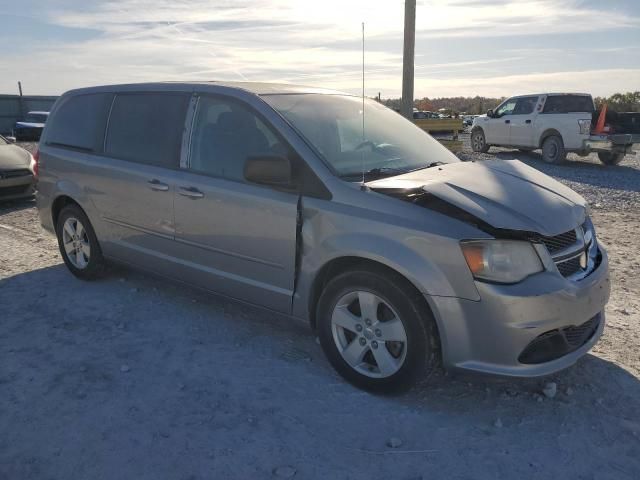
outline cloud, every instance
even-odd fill
[[[59,93],[70,88],[87,85],[162,80],[242,80],[304,83],[357,91],[361,81],[360,21],[366,21],[367,94],[381,92],[386,96],[399,96],[402,56],[403,0],[328,0],[318,1],[286,0],[121,0],[107,3],[97,0],[22,0],[21,10],[59,29],[97,31],[88,38],[59,35],[45,43],[33,42],[27,55],[24,46],[19,53],[5,54],[0,65],[0,91],[11,91],[19,79],[30,93]],[[563,86],[562,90],[612,91],[638,88],[637,62],[621,60],[625,52],[617,45],[574,48],[572,55],[578,65],[565,65],[567,49],[551,40],[555,36],[579,35],[584,32],[637,31],[640,27],[639,17],[629,12],[624,16],[610,7],[577,0],[561,2],[546,0],[426,0],[418,3],[417,36],[419,48],[416,58],[416,96],[492,94],[500,96],[525,90],[548,90],[554,85]],[[636,59],[640,40],[627,49]],[[526,38],[526,45],[516,45],[516,38]],[[491,48],[476,48],[480,41]],[[598,47],[600,58],[592,52]]]

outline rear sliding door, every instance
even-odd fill
[[[179,164],[181,145],[189,94],[166,92],[148,93],[128,92],[115,94],[110,110],[104,143],[104,153],[97,165],[91,179],[91,197],[108,231],[104,247],[106,254],[152,270],[169,271],[171,266],[159,262],[172,247],[175,231],[173,207],[174,180]]]

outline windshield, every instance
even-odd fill
[[[356,181],[362,178],[363,170],[367,179],[396,175],[441,164],[460,161],[454,155],[429,135],[393,111],[372,100],[365,100],[364,135],[363,134],[362,99],[357,97],[341,95],[303,94],[288,94],[284,95],[265,95],[261,97],[287,119],[293,126],[315,149],[338,176],[350,181]]]
[[[43,114],[28,114],[25,118],[25,122],[34,123],[45,123],[47,119],[47,115]]]

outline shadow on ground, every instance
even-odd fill
[[[590,354],[571,369],[544,380],[511,381],[437,374],[402,397],[373,396],[349,386],[331,370],[309,328],[286,318],[119,268],[99,282],[80,282],[59,265],[0,280],[0,303],[3,309],[0,337],[0,478],[38,478],[180,478],[270,478],[275,468],[286,466],[296,471],[296,478],[448,478],[591,478],[632,479],[640,476],[640,382],[621,367]],[[539,394],[545,381],[556,381],[559,390],[552,400]],[[392,436],[402,441],[396,449],[386,446]]]
[[[7,213],[12,212],[16,212],[35,207],[35,197],[29,197],[29,198],[13,200],[6,200],[4,201],[0,200],[0,216]]]

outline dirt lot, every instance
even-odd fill
[[[619,167],[603,169],[592,157],[553,167],[542,164],[538,155],[499,150],[498,158],[519,158],[570,185],[589,199],[600,238],[609,246],[613,289],[604,337],[591,354],[570,369],[543,380],[509,381],[437,374],[406,395],[394,397],[375,396],[356,390],[341,380],[327,364],[312,332],[304,325],[128,270],[115,269],[103,280],[86,284],[72,277],[62,265],[54,239],[40,229],[32,200],[0,205],[0,479],[261,479],[265,478],[338,479],[632,479],[640,478],[640,215],[640,162],[631,158]],[[555,382],[558,391],[551,399],[541,394],[546,382]],[[461,156],[467,159],[491,157],[474,155],[467,150]],[[392,437],[402,443],[394,449],[386,445]]]

